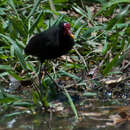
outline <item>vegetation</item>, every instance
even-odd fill
[[[15,116],[21,114],[26,113],[29,108],[32,113],[38,109],[42,109],[42,105],[47,106],[55,106],[55,100],[61,98],[56,95],[61,95],[66,97],[64,101],[68,100],[71,107],[77,118],[78,117],[74,102],[76,93],[76,97],[80,96],[103,99],[126,99],[130,97],[130,62],[129,64],[130,56],[130,22],[129,11],[130,9],[129,0],[95,0],[91,1],[87,0],[74,1],[72,2],[68,0],[54,0],[54,2],[45,0],[36,0],[32,1],[28,0],[1,0],[0,3],[0,72],[0,98],[1,114],[5,117]],[[43,87],[39,86],[37,76],[38,76],[40,64],[35,57],[25,56],[24,49],[28,41],[33,35],[49,28],[51,25],[59,23],[61,21],[68,21],[71,25],[72,31],[75,37],[75,46],[69,53],[67,56],[63,56],[53,61],[48,61],[48,65],[47,69],[49,75],[47,75],[42,79]],[[17,110],[12,113],[12,109],[17,107],[23,107],[27,108],[23,110]],[[9,113],[3,114],[9,109]],[[57,93],[58,89],[63,92]],[[116,102],[111,102],[112,104]]]

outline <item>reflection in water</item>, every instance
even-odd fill
[[[7,127],[9,128],[13,128],[13,125],[16,121],[16,119],[13,119],[7,123]]]
[[[109,106],[104,107],[106,106],[101,107],[101,104],[98,104],[97,101],[91,105],[85,104],[79,107],[77,107],[77,109],[79,113],[79,120],[75,120],[73,113],[71,110],[72,109],[68,109],[65,107],[63,111],[52,113],[43,113],[40,112],[36,114],[27,113],[29,112],[22,114],[24,115],[17,116],[0,121],[0,124],[1,128],[5,129],[8,128],[11,130],[52,130],[50,129],[57,130],[130,130],[130,122],[126,121],[119,125],[115,125],[110,117],[112,115],[118,114],[120,109],[124,111],[125,111],[130,108],[129,107]],[[109,125],[107,125],[107,123],[112,124],[111,126]]]

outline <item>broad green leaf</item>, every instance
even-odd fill
[[[9,74],[17,80],[24,80],[22,78],[18,76],[15,72],[11,71],[8,71]]]
[[[33,72],[37,72],[37,71],[33,64],[27,61],[26,60],[26,64],[27,68]]]
[[[2,100],[0,97],[0,104],[3,103],[11,103],[17,101],[17,99],[15,98],[8,97],[4,97]]]
[[[12,70],[11,66],[9,65],[0,65],[0,70]]]
[[[2,91],[0,93],[0,103],[12,103],[21,99],[20,98],[19,96],[9,94]]]

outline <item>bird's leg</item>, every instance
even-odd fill
[[[41,85],[42,73],[41,74],[42,66],[42,62],[40,65],[40,68],[38,76],[39,84]]]
[[[40,96],[42,100],[43,93],[43,89],[42,82],[43,71],[42,71],[44,67],[41,62],[39,73],[38,75],[39,85],[40,94],[42,94]]]
[[[49,74],[46,70],[45,73],[51,80],[52,80],[55,85],[58,92],[63,89],[57,84],[57,83]]]
[[[41,63],[39,72],[38,77],[40,86],[41,84],[42,86],[42,80],[44,76],[45,67],[46,66]]]
[[[59,92],[59,90],[61,90],[59,85],[57,83],[50,75],[47,70],[47,66],[46,66],[48,63],[48,61],[46,61],[44,66],[44,70],[45,74],[46,75],[52,80],[56,87],[57,92]]]
[[[40,96],[39,94],[40,98],[40,102],[41,101],[43,106],[45,109],[46,111],[48,109],[49,105],[47,101],[48,92],[47,89],[46,85],[42,83],[42,78],[43,80],[42,76],[43,77],[44,66],[45,68],[44,64],[43,66],[41,62],[39,73],[38,76],[39,80],[39,84]]]
[[[55,67],[56,69],[56,65],[53,61],[52,63],[53,67],[54,76],[56,76],[56,72]]]

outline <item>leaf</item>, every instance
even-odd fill
[[[112,6],[113,5],[121,3],[130,3],[130,0],[111,0],[111,1],[104,4],[103,7],[94,15],[96,16],[100,14],[108,8]]]
[[[109,45],[107,41],[106,40],[105,38],[104,45],[104,46],[102,50],[102,55],[105,55],[107,52],[109,48],[108,45]]]
[[[75,115],[76,119],[78,119],[78,114],[75,106],[73,102],[71,97],[66,89],[64,87],[64,91],[66,96],[67,97],[71,107]]]
[[[80,32],[84,25],[83,25],[79,27],[77,31],[76,31],[74,35],[74,36],[76,40]]]
[[[68,76],[72,78],[77,80],[81,80],[81,78],[77,77],[77,76],[70,73],[63,71],[65,70],[61,70],[58,72],[62,75]]]
[[[10,103],[16,101],[16,99],[14,98],[8,97],[4,97],[2,100],[0,97],[0,103]]]
[[[1,38],[3,38],[9,41],[9,43],[15,46],[16,45],[15,41],[8,36],[5,35],[0,33]]]
[[[0,70],[12,70],[11,66],[9,65],[0,65]]]
[[[24,70],[27,70],[25,62],[24,57],[22,54],[22,53],[21,49],[17,46],[15,46],[15,51],[16,55],[19,60],[21,65]]]
[[[42,0],[35,0],[35,2],[32,9],[27,18],[28,19],[33,15],[39,5],[41,1]],[[44,1],[45,1],[46,0],[44,0]]]
[[[20,100],[20,96],[19,98],[18,96],[5,93],[2,91],[0,93],[0,103],[10,103]]]
[[[120,77],[116,79],[112,79],[104,81],[104,83],[108,85],[112,84],[121,83],[119,82],[123,81],[123,77]]]
[[[86,15],[85,11],[81,8],[79,6],[75,7],[73,5],[73,8],[76,12],[85,17],[88,19],[88,17]]]
[[[16,17],[12,17],[11,19],[10,17],[10,22],[11,22],[15,31],[21,35],[21,37],[22,37],[26,38],[27,36],[27,32],[25,27],[25,23],[23,26],[22,20],[20,20]]]
[[[11,71],[8,71],[9,74],[17,80],[24,80],[22,78],[18,76],[15,72]]]
[[[112,68],[113,67],[115,66],[118,60],[119,54],[117,54],[110,63],[107,64],[103,72],[104,75],[106,75]]]
[[[112,19],[108,22],[106,29],[109,30],[114,26],[117,24],[115,23],[117,23],[124,17],[128,14],[129,8],[130,6],[128,6],[124,9],[122,10],[124,11],[122,11]]]
[[[97,96],[97,94],[93,92],[86,92],[82,95],[85,96],[89,97],[92,96]]]
[[[14,2],[12,1],[14,0],[8,0],[9,5],[13,8],[18,17],[20,18],[15,6]]]
[[[41,11],[37,17],[33,24],[29,30],[29,33],[33,33],[34,30],[37,25],[43,14],[43,11]]]
[[[27,69],[31,70],[33,72],[37,73],[37,71],[34,65],[35,64],[33,64],[30,62],[26,61],[26,65]]]
[[[9,41],[9,43],[13,45],[16,55],[20,62],[20,63],[24,70],[26,70],[26,66],[25,62],[24,57],[20,48],[18,47],[17,42],[14,41],[14,40],[7,36],[0,33],[0,36]]]
[[[20,101],[16,101],[18,102],[14,102],[13,105],[15,106],[26,107],[30,107],[34,105],[30,102]]]
[[[7,118],[17,116],[23,114],[28,113],[28,110],[26,111],[15,112],[10,114],[6,114],[5,113],[4,118]]]
[[[12,44],[10,47],[10,54],[13,58],[14,56],[14,46]]]

